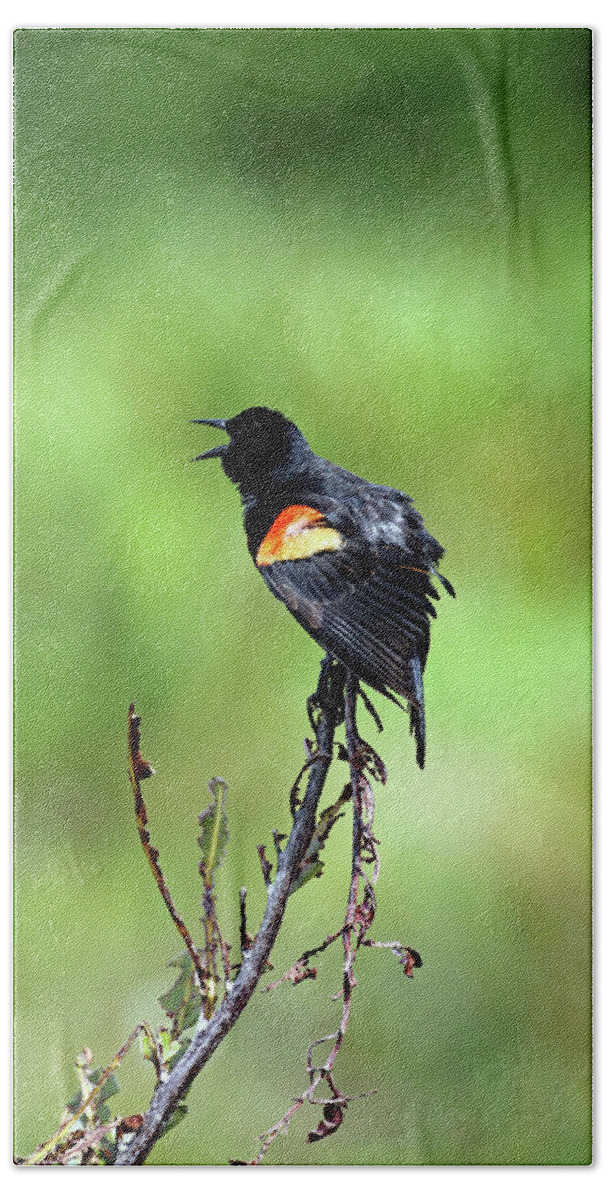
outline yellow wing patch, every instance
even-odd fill
[[[292,505],[282,510],[261,542],[256,557],[256,563],[259,567],[266,566],[279,561],[292,561],[308,558],[322,551],[336,551],[344,544],[341,534],[336,530],[324,524],[326,517],[320,512],[306,505]]]

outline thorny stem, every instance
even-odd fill
[[[342,934],[344,947],[341,1021],[334,1043],[323,1069],[323,1074],[330,1075],[347,1030],[351,1006],[352,990],[356,984],[353,971],[357,946],[353,947],[353,939],[355,932],[360,874],[360,856],[362,825],[360,782],[357,766],[358,734],[356,724],[356,702],[358,690],[358,681],[349,671],[346,682],[344,714],[353,806],[353,819],[351,877],[345,920]]]
[[[322,668],[319,684],[321,715],[316,729],[317,752],[310,767],[304,799],[295,814],[288,842],[280,857],[274,882],[269,887],[266,909],[257,935],[250,949],[243,955],[241,968],[232,988],[215,1011],[208,1024],[196,1033],[183,1056],[174,1067],[167,1080],[158,1086],[140,1127],[131,1142],[120,1150],[116,1160],[117,1165],[141,1165],[162,1133],[168,1119],[185,1096],[192,1082],[234,1025],[254,992],[280,929],[290,891],[313,835],[317,808],[333,755],[335,729],[341,716],[346,674],[340,663]]]
[[[354,986],[355,981],[352,976],[353,957],[350,951],[351,936],[354,929],[359,883],[361,876],[361,850],[363,821],[361,787],[361,774],[357,764],[357,757],[359,750],[359,737],[356,722],[356,703],[358,691],[358,681],[349,673],[346,686],[345,699],[345,727],[353,803],[352,862],[352,870],[344,937],[345,951],[349,950],[345,959],[345,974],[349,975],[350,984]]]

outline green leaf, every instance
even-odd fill
[[[162,1056],[163,1062],[168,1063],[176,1054],[180,1048],[180,1042],[172,1038],[171,1032],[165,1029],[160,1029],[158,1038],[160,1051]],[[197,1014],[198,1017],[198,1009]]]
[[[171,1020],[171,1037],[176,1038],[186,1029],[197,1023],[201,1005],[201,995],[195,979],[194,967],[190,955],[185,950],[175,959],[170,962],[167,966],[178,968],[179,972],[177,980],[168,991],[159,997],[159,1002]]]
[[[83,1113],[77,1120],[70,1125],[70,1130],[76,1130],[85,1129],[88,1125],[86,1114]],[[61,1119],[61,1124],[70,1119],[74,1112],[80,1106],[69,1104],[63,1112]]]
[[[168,968],[176,968],[180,972],[174,984],[163,994],[159,998],[160,1003],[169,1017],[173,1018],[189,997],[190,982],[194,974],[194,969],[191,957],[187,951],[183,951],[178,957],[172,960],[167,964]]]
[[[105,1102],[115,1095],[120,1090],[118,1081],[113,1071],[105,1081],[99,1092],[93,1099],[90,1106],[95,1116],[95,1120],[103,1124],[108,1122],[111,1118],[110,1110]],[[79,1109],[83,1101],[83,1096],[81,1088],[68,1103],[64,1115],[64,1119],[68,1119],[70,1115]],[[91,1085],[96,1085],[102,1077],[103,1072],[102,1068],[88,1069],[83,1067],[79,1068]],[[88,1109],[72,1126],[73,1130],[84,1129],[88,1127],[89,1121],[87,1114]]]
[[[112,1072],[105,1081],[100,1091],[94,1099],[93,1103],[96,1108],[100,1103],[114,1095],[120,1090],[118,1081],[114,1072]],[[87,1076],[91,1084],[96,1085],[103,1075],[103,1069],[97,1067],[96,1069],[87,1071]]]
[[[117,1153],[116,1136],[116,1130],[114,1129],[104,1135],[97,1147],[97,1151],[96,1155],[99,1165],[113,1165],[115,1161]]]
[[[201,1007],[201,998],[200,993],[193,979],[192,986],[194,994],[190,1000],[180,1010],[174,1023],[174,1032],[177,1037],[180,1037],[183,1031],[197,1024]]]
[[[201,831],[198,841],[202,854],[201,865],[201,873],[208,887],[212,887],[214,871],[220,866],[224,856],[229,836],[227,812],[225,803],[228,788],[226,782],[218,777],[214,777],[207,785],[213,798],[212,802],[199,816],[199,823]]]
[[[156,1048],[151,1037],[147,1033],[143,1033],[140,1037],[140,1044],[142,1055],[146,1060],[154,1063],[157,1057]]]
[[[67,1102],[66,1107],[66,1111],[74,1113],[80,1106],[82,1102],[82,1094],[79,1089],[78,1092]]]
[[[95,1101],[96,1104],[106,1101],[119,1092],[120,1086],[115,1074],[111,1073],[105,1081]]]
[[[323,874],[324,863],[318,859],[312,862],[306,861],[301,864],[300,870],[298,875],[292,884],[290,890],[290,895],[313,879],[319,877]]]
[[[177,1044],[178,1048],[177,1052],[171,1056],[170,1069],[172,1070],[182,1058],[191,1042],[191,1038],[187,1036],[182,1036]]]
[[[178,1105],[166,1124],[161,1135],[162,1137],[182,1121],[188,1112],[187,1105],[183,1104],[184,1105]]]
[[[158,1043],[163,1057],[166,1058],[167,1054],[170,1050],[172,1043],[171,1033],[166,1029],[163,1028],[158,1031]]]

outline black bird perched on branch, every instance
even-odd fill
[[[401,696],[408,704],[411,732],[415,734],[417,763],[422,769],[425,759],[425,728],[423,676],[429,645],[431,616],[436,616],[432,601],[439,598],[433,579],[440,581],[452,596],[453,586],[435,569],[445,551],[426,529],[409,496],[395,489],[373,484],[314,454],[300,430],[278,411],[254,406],[227,420],[201,419],[194,422],[224,429],[230,440],[201,454],[194,461],[219,457],[226,474],[241,489],[248,548],[267,585],[325,651],[340,661],[362,681],[394,701]]]

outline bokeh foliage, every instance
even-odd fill
[[[316,450],[358,473],[408,490],[442,544],[459,599],[442,601],[427,673],[429,766],[418,773],[404,717],[387,704],[381,750],[390,772],[376,816],[382,857],[376,937],[400,938],[420,950],[425,964],[410,984],[390,958],[362,965],[341,1079],[350,1092],[378,1086],[378,1096],[351,1110],[336,1138],[308,1147],[305,1120],[273,1149],[273,1161],[303,1163],[583,1163],[590,1154],[590,32],[583,30],[38,30],[16,33],[16,398],[17,762],[16,1149],[23,1155],[53,1130],[72,1085],[72,1062],[84,1044],[104,1063],[141,1019],[160,1020],[156,998],[171,982],[165,965],[180,949],[139,848],[125,768],[127,703],[135,697],[156,776],[145,788],[152,833],[179,906],[194,927],[200,917],[196,821],[212,774],[227,778],[231,842],[217,897],[237,939],[239,886],[261,912],[263,890],[255,847],[286,820],[289,787],[301,763],[305,698],[316,680],[318,650],[264,588],[246,553],[236,493],[214,462],[191,465],[190,458],[212,443],[188,418],[230,415],[255,402],[281,408],[301,426]],[[190,1095],[191,1115],[157,1145],[150,1162],[222,1162],[251,1154],[253,1142],[302,1087],[305,1045],[336,1025],[330,951],[317,980],[257,997]],[[282,969],[340,922],[349,867],[348,822],[339,822],[327,850],[325,875],[295,895],[273,960]],[[121,1095],[131,1094],[133,1113],[148,1099],[153,1077],[141,1060],[121,1066]]]

